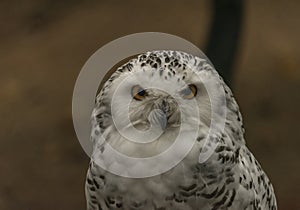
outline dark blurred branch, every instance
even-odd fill
[[[213,8],[214,10],[213,19],[210,31],[208,43],[206,49],[206,54],[210,60],[211,60],[215,67],[227,83],[230,84],[232,77],[232,69],[235,57],[236,51],[239,42],[242,20],[243,22],[243,18],[244,0],[213,0]]]

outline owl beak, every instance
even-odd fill
[[[164,130],[165,130],[167,126],[168,122],[167,113],[167,104],[166,100],[163,99],[160,103],[159,108],[159,123],[163,131]]]
[[[165,130],[167,126],[167,117],[165,113],[162,109],[158,108],[157,108],[153,110],[152,110],[149,116],[148,117],[149,123],[150,121],[151,126],[156,127],[160,129]]]
[[[155,109],[151,112],[153,112],[153,117],[152,121],[154,126],[158,126],[163,130],[165,130],[168,124],[168,118],[171,117],[167,115],[171,113],[169,113],[166,111],[170,108],[167,107],[169,106],[168,101],[164,98],[160,99],[158,99],[155,103]]]
[[[161,130],[165,130],[167,126],[167,118],[166,113],[162,112],[164,113],[160,116],[160,120],[159,120],[161,128],[163,129]]]

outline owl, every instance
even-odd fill
[[[276,199],[272,185],[258,162],[245,144],[241,113],[231,91],[217,72],[206,58],[200,58],[184,52],[166,50],[146,52],[137,56],[118,68],[103,85],[100,92],[97,96],[91,119],[91,140],[93,144],[93,152],[87,174],[85,190],[88,210],[111,210],[115,209],[132,210],[215,210],[219,209],[246,210],[262,209],[267,210],[277,210]]]

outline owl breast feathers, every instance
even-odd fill
[[[118,68],[103,85],[96,99],[95,107],[92,114],[92,121],[91,140],[93,144],[93,153],[87,174],[86,183],[87,210],[110,210],[114,209],[133,210],[186,210],[213,209],[252,210],[256,209],[271,210],[277,209],[275,196],[272,185],[256,159],[245,145],[242,118],[237,104],[230,90],[207,59],[176,51],[152,51],[140,55]],[[203,153],[206,158],[201,160]]]

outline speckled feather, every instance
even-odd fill
[[[91,139],[94,145],[94,150],[104,151],[106,142],[99,142],[99,135],[105,135],[111,144],[120,145],[131,155],[138,155],[149,151],[137,152],[135,148],[128,148],[121,143],[111,118],[110,95],[114,88],[114,83],[124,75],[142,69],[146,75],[158,75],[162,82],[173,77],[188,82],[195,80],[194,73],[204,80],[219,80],[219,87],[224,89],[226,96],[226,105],[227,109],[225,130],[215,137],[218,144],[212,156],[204,163],[198,163],[199,152],[204,150],[203,141],[208,132],[210,111],[205,101],[205,96],[201,96],[203,100],[199,102],[202,110],[203,122],[195,144],[191,152],[178,165],[168,172],[150,178],[136,179],[120,177],[104,170],[91,161],[88,170],[86,182],[87,210],[111,210],[115,209],[134,210],[184,210],[213,209],[252,210],[256,209],[273,210],[277,209],[273,188],[268,178],[255,158],[246,146],[244,139],[244,129],[242,123],[242,118],[237,104],[229,87],[225,84],[216,71],[206,60],[182,52],[172,51],[152,51],[141,55],[118,68],[104,84],[96,100],[96,104],[92,116],[92,124]],[[154,147],[154,153],[161,152],[159,148]],[[148,155],[153,155],[151,150]]]

